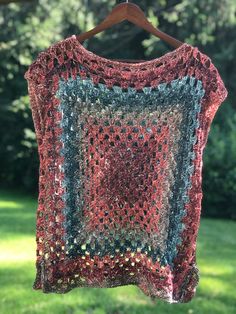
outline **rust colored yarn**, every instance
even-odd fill
[[[41,52],[25,74],[27,81],[40,161],[36,240],[37,244],[37,272],[33,288],[46,292],[65,293],[77,287],[112,287],[130,284],[135,284],[147,295],[160,298],[171,303],[189,302],[194,295],[199,278],[196,262],[196,242],[200,220],[202,193],[202,158],[211,124],[217,110],[228,94],[217,70],[210,58],[191,45],[185,44],[161,57],[148,61],[136,62],[123,62],[107,59],[89,51],[73,36],[54,44],[45,51]]]

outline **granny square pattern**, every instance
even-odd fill
[[[160,298],[170,303],[190,302],[195,293],[199,278],[196,262],[196,242],[200,220],[202,193],[202,156],[212,121],[220,105],[227,96],[227,91],[221,78],[210,58],[191,45],[185,44],[159,58],[138,62],[124,62],[106,59],[86,49],[74,35],[53,45],[38,55],[25,74],[27,81],[33,120],[36,134],[40,164],[36,235],[37,253],[36,268],[37,272],[33,288],[40,289],[45,293],[65,293],[77,287],[113,287],[131,284],[137,285],[147,296]]]

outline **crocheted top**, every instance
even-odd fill
[[[202,158],[212,120],[219,106],[227,96],[226,88],[210,58],[191,45],[185,43],[178,48],[152,60],[137,62],[125,62],[112,60],[99,56],[85,48],[74,35],[56,43],[38,55],[25,74],[27,81],[40,161],[39,174],[36,242],[37,246],[36,275],[33,288],[46,292],[66,293],[76,287],[112,287],[130,284],[136,285],[148,296],[160,298],[169,302],[188,302],[194,296],[199,277],[196,262],[196,242],[200,218],[202,194]]]

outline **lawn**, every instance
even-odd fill
[[[0,310],[0,314],[31,314],[35,313],[66,314],[155,314],[169,313],[208,314],[236,314],[236,222],[202,218],[197,245],[197,261],[200,272],[200,282],[197,288],[196,295],[191,302],[184,304],[169,304],[160,300],[153,302],[135,286],[129,286],[113,288],[77,288],[66,294],[44,294],[40,291],[33,290],[32,286],[35,274],[35,214],[37,206],[37,200],[29,196],[24,196],[18,191],[11,192],[0,189]]]

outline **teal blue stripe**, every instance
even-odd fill
[[[173,196],[171,200],[171,208],[173,211],[170,216],[169,225],[169,230],[165,254],[160,254],[159,248],[155,247],[147,254],[155,260],[159,256],[163,265],[167,264],[172,265],[173,260],[177,253],[176,245],[181,243],[181,232],[185,226],[181,223],[182,217],[186,214],[183,208],[186,203],[189,202],[187,192],[190,187],[190,177],[193,172],[193,160],[195,156],[192,152],[192,148],[196,140],[195,131],[199,124],[197,118],[197,114],[201,108],[201,100],[204,94],[204,90],[201,81],[193,77],[187,76],[181,79],[176,79],[169,83],[160,84],[154,88],[152,87],[145,87],[138,91],[134,88],[129,87],[126,91],[118,86],[109,88],[102,84],[94,85],[91,79],[82,79],[78,76],[74,81],[71,77],[68,81],[61,79],[59,84],[59,88],[56,95],[61,101],[58,110],[64,113],[60,126],[64,129],[60,139],[64,143],[64,147],[61,151],[61,155],[65,157],[65,162],[63,169],[66,177],[62,184],[68,189],[64,196],[65,204],[64,213],[66,217],[65,227],[67,231],[65,239],[68,243],[68,256],[74,256],[83,254],[79,244],[74,244],[73,239],[83,228],[83,217],[80,209],[84,203],[81,175],[80,175],[83,170],[79,160],[83,158],[82,153],[77,145],[80,141],[81,136],[75,126],[85,122],[80,120],[79,112],[82,112],[82,104],[90,108],[91,112],[96,113],[97,108],[110,108],[111,111],[118,110],[125,112],[139,112],[148,108],[151,112],[158,108],[165,110],[172,107],[179,108],[183,115],[183,120],[181,126],[181,133],[182,139],[178,156],[176,171],[183,166],[183,174],[176,172],[176,181],[173,190]],[[99,242],[97,241],[93,251],[94,255],[98,249],[102,256],[110,252],[114,252],[114,247],[110,245],[109,241],[106,241],[105,247],[100,247]],[[137,241],[133,243],[127,241],[126,245],[130,247],[134,251],[143,244]],[[79,116],[71,116],[70,114],[75,109]],[[147,248],[146,244],[141,248],[144,252]],[[80,195],[75,195],[77,190],[81,191]],[[93,108],[93,104],[99,104],[99,106]],[[77,170],[79,174],[76,176],[74,175]],[[124,248],[120,246],[121,253]],[[115,245],[119,246],[118,241]],[[79,153],[80,158],[77,158]]]

